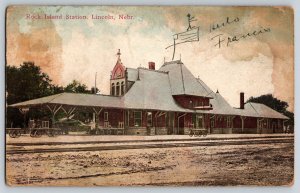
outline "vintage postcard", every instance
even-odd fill
[[[255,7],[161,6],[11,6],[6,8],[6,183],[11,186],[225,186],[246,185],[271,186],[293,186],[294,176],[294,13],[291,7]]]

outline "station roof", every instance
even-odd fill
[[[234,109],[235,113],[236,114],[242,116],[260,117],[265,118],[272,118],[285,119],[289,119],[289,118],[282,114],[263,104],[257,103],[249,102],[244,105],[244,109]]]
[[[8,106],[13,107],[25,107],[41,105],[46,104],[58,104],[76,106],[88,106],[95,107],[93,106],[110,107],[122,107],[121,98],[117,97],[105,95],[88,94],[74,93],[61,93],[59,94],[53,95],[45,97],[35,99],[22,102],[10,105]]]
[[[131,68],[126,68],[127,74],[127,80],[130,81],[136,81],[138,77],[138,73],[137,69]]]
[[[208,97],[209,92],[202,86],[198,82],[196,78],[193,75],[180,60],[169,62],[164,63],[160,69],[159,70],[161,71],[168,72],[172,95],[192,95],[197,96]]]
[[[246,103],[244,109],[237,109],[232,107],[219,92],[213,92],[200,78],[196,79],[188,69],[183,65],[181,61],[174,61],[172,62],[164,63],[162,67],[158,70],[150,70],[146,68],[136,68],[138,69],[127,68],[127,76],[128,80],[134,83],[124,96],[99,95],[95,94],[65,93],[58,94],[9,105],[11,107],[17,107],[19,108],[36,106],[46,104],[57,104],[74,106],[95,107],[111,108],[132,109],[140,109],[155,110],[179,112],[191,112],[226,115],[233,115],[271,118],[288,119],[287,117],[262,104],[256,103]],[[208,97],[213,108],[212,110],[196,110],[183,108],[177,104],[172,95],[182,95],[180,94]]]
[[[169,82],[169,78],[168,73],[163,72],[159,71],[151,70],[144,68],[138,68],[138,74],[139,79],[136,79],[133,85],[127,93],[122,98],[126,107],[126,108],[149,109],[159,109],[167,111],[189,112],[193,112],[192,110],[186,109],[179,106],[172,97],[172,93]]]

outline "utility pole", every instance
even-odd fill
[[[97,84],[96,86],[97,83],[96,81],[97,79],[97,71],[95,74],[95,84],[94,91],[96,95],[97,91],[97,86],[96,88]]]

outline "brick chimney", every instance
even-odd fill
[[[155,70],[155,62],[148,62],[149,68],[151,70]]]
[[[240,109],[244,109],[244,92],[241,92],[240,95]]]

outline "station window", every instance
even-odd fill
[[[42,121],[42,128],[49,128],[49,121]]]
[[[148,127],[152,127],[152,112],[147,112],[147,125]]]
[[[115,93],[115,84],[113,82],[112,85],[111,93],[114,97]]]
[[[196,115],[196,127],[199,128],[203,128],[203,116],[201,115]]]
[[[104,121],[108,121],[108,112],[104,112]]]
[[[193,106],[193,101],[191,99],[189,102],[189,107],[192,108]]]
[[[121,85],[121,95],[124,95],[124,82],[122,80]]]
[[[142,125],[142,112],[140,111],[135,111],[134,114],[134,126],[139,127]]]
[[[227,128],[231,128],[232,126],[231,122],[232,122],[230,117],[228,117],[227,120]]]
[[[120,94],[120,86],[118,81],[116,84],[116,95],[119,96]]]
[[[211,118],[210,123],[211,121],[211,128],[214,128],[215,126],[215,118],[213,118],[215,117]]]

